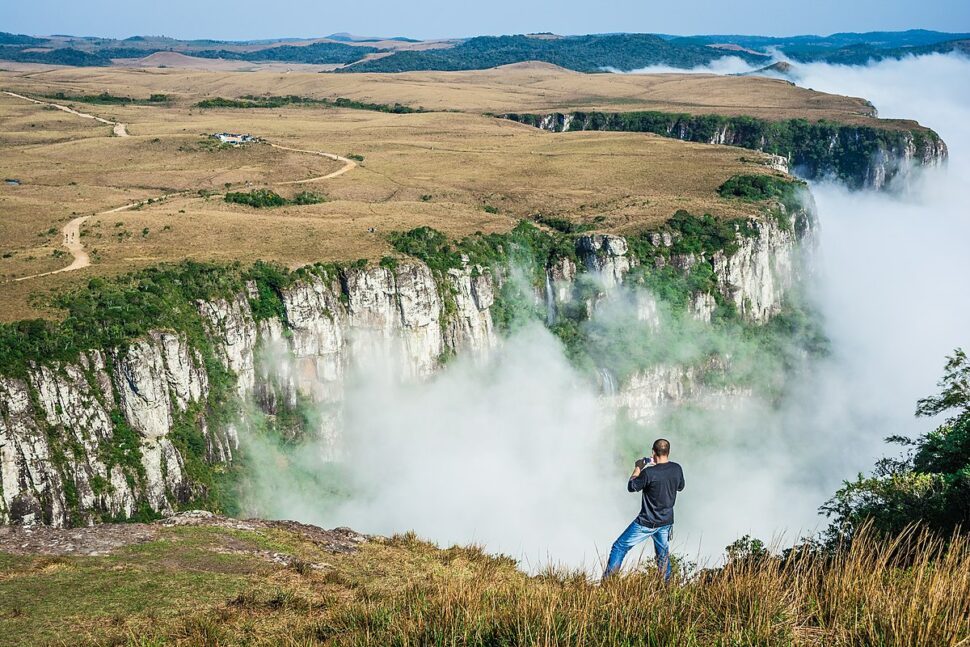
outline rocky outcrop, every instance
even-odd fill
[[[889,121],[884,124],[874,119],[871,125],[843,124],[828,121],[810,122],[803,120],[771,121],[744,116],[700,115],[654,112],[609,113],[601,112],[576,112],[538,115],[509,113],[500,117],[552,132],[595,130],[642,132],[688,141],[741,147],[770,154],[759,162],[785,172],[791,171],[807,179],[838,179],[853,188],[883,189],[908,182],[914,170],[944,164],[949,156],[946,145],[936,132],[912,122]]]
[[[480,358],[484,357],[497,342],[490,309],[494,301],[494,288],[490,274],[480,267],[448,270],[447,277],[454,299],[455,315],[449,318],[444,332],[448,347],[451,352],[472,354]]]
[[[889,144],[877,148],[869,158],[862,184],[866,187],[877,189],[884,189],[893,185],[906,186],[915,173],[920,169],[941,165],[948,159],[948,151],[945,143],[940,138],[928,138],[908,131],[893,139]]]
[[[622,237],[610,235],[591,235],[579,237],[576,246],[577,255],[588,271],[598,275],[605,290],[609,290],[622,283],[625,275],[637,261],[628,255],[628,248],[627,241]]]
[[[608,394],[609,404],[624,413],[629,419],[644,424],[655,422],[664,414],[679,406],[687,404],[718,410],[726,409],[752,395],[751,389],[728,386],[710,386],[704,379],[706,374],[723,371],[722,361],[706,361],[695,365],[661,364],[638,371],[627,377],[619,388]]]
[[[216,341],[216,350],[225,368],[237,376],[237,388],[240,395],[245,395],[253,389],[255,382],[254,354],[258,333],[246,295],[240,294],[234,298],[211,301],[200,301],[197,305],[207,324],[210,337]]]
[[[346,273],[344,282],[347,298],[346,325],[356,333],[351,337],[352,354],[366,353],[384,358],[387,364],[406,377],[424,377],[433,372],[444,349],[441,322],[442,303],[431,270],[423,264],[401,263],[393,270],[380,267],[368,268]]]
[[[212,425],[204,415],[212,379],[198,350],[190,346],[184,335],[160,329],[121,348],[85,352],[77,362],[35,366],[22,378],[0,377],[0,523],[44,523],[57,526],[86,524],[108,518],[130,518],[142,505],[154,512],[167,513],[194,495],[185,467],[187,446],[175,433],[180,424],[198,429],[206,440],[205,461],[230,463],[238,447],[235,423]],[[486,353],[496,342],[489,309],[494,299],[490,273],[476,267],[452,271],[447,279],[451,288],[449,318],[443,317],[443,296],[429,268],[421,263],[402,263],[391,269],[380,267],[346,269],[338,278],[319,273],[298,281],[282,292],[284,318],[256,321],[250,306],[251,289],[234,297],[197,303],[213,354],[233,383],[232,390],[242,399],[252,399],[271,416],[301,403],[340,403],[346,371],[368,358],[394,370],[404,379],[420,379],[433,373],[445,351]],[[340,417],[334,406],[334,416],[319,415],[319,428],[307,432],[335,439]]]
[[[665,408],[684,403],[696,396],[700,387],[699,370],[695,367],[663,364],[634,373],[625,380],[623,385],[613,397],[614,403],[625,410],[631,419],[643,422],[652,421]]]
[[[658,268],[668,265],[685,274],[695,270],[699,264],[707,264],[714,278],[713,290],[694,292],[687,300],[687,312],[697,320],[710,323],[720,303],[732,304],[740,318],[754,325],[764,324],[782,311],[793,288],[810,266],[808,261],[815,242],[814,206],[808,194],[803,197],[803,208],[790,212],[778,204],[771,217],[755,218],[736,225],[735,245],[729,250],[719,250],[710,255],[672,253],[679,234],[672,232],[656,232],[647,238],[658,252],[651,260]],[[712,387],[706,377],[726,371],[730,358],[707,358],[699,363],[662,363],[637,370],[619,380],[606,369],[599,370],[599,385],[611,407],[623,411],[629,419],[648,424],[673,407],[689,402],[703,406],[723,408],[752,393],[742,388],[726,386]],[[629,258],[629,245],[604,236],[585,236],[577,240],[577,255],[582,265],[599,274],[598,293],[585,304],[589,315],[595,317],[600,301],[609,298],[629,271],[638,264],[638,259]],[[663,324],[656,299],[646,290],[630,290],[621,295],[631,306],[626,312],[647,325],[649,330],[659,332]],[[576,298],[576,292],[550,290],[558,308]],[[547,269],[547,285],[555,285],[564,272],[562,264]]]
[[[685,273],[689,272],[699,263],[709,263],[716,281],[716,292],[696,292],[689,297],[688,309],[697,319],[709,322],[717,306],[716,296],[733,303],[742,319],[755,324],[764,323],[781,311],[787,296],[805,268],[802,251],[814,245],[815,218],[810,196],[806,195],[807,204],[803,211],[788,214],[781,204],[773,217],[751,219],[745,222],[745,233],[738,228],[735,248],[729,252],[718,251],[708,257],[702,254],[674,254],[658,255],[653,261],[657,266],[670,265]],[[578,238],[575,250],[581,264],[596,277],[600,294],[606,294],[622,284],[627,273],[641,261],[629,254],[629,246],[623,238],[609,235],[589,235]],[[565,259],[547,270],[547,284],[555,304],[560,305],[573,300],[575,289],[575,268]],[[673,248],[677,236],[668,232],[658,232],[650,236],[651,244],[657,248]],[[649,306],[642,303],[638,305],[639,319],[645,320],[656,315],[647,314]],[[592,300],[589,305],[590,311],[596,304]]]

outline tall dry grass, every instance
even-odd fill
[[[502,563],[482,555],[479,572],[472,578],[439,577],[429,581],[418,581],[395,596],[365,595],[310,624],[296,642],[353,645],[741,645],[796,645],[948,647],[970,644],[970,540],[960,535],[946,541],[915,528],[890,541],[881,540],[864,530],[853,543],[832,553],[812,550],[791,551],[784,557],[753,557],[734,560],[723,568],[698,572],[684,581],[666,585],[653,573],[630,574],[599,585],[578,573],[552,572],[536,577],[509,577]]]

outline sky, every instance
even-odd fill
[[[170,0],[163,2],[104,0],[35,0],[31,2],[12,0],[5,8],[0,31],[40,35],[61,34],[121,37],[136,35],[165,35],[180,38],[252,39],[286,37],[311,37],[343,32],[373,36],[407,36],[421,39],[550,31],[561,34],[632,32],[683,34],[760,34],[764,35],[823,34],[845,31],[901,30],[917,28],[945,31],[970,31],[970,3],[965,0],[815,0],[811,2],[785,0],[683,0],[674,4],[652,0],[616,0],[596,3],[562,0],[554,5],[506,0],[475,3],[444,0],[341,2],[314,0],[278,0],[272,3],[252,0]]]

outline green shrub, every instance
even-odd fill
[[[288,202],[286,199],[269,189],[256,189],[249,192],[229,192],[225,194],[224,201],[231,203],[243,204],[255,208],[267,208],[285,206]]]
[[[319,99],[294,95],[273,96],[244,95],[238,99],[229,99],[218,97],[202,100],[194,105],[199,108],[255,108],[270,109],[291,106],[316,106],[342,108],[373,111],[397,114],[404,114],[426,112],[423,108],[413,108],[399,103],[387,104],[364,102],[346,98],[326,99]]]
[[[781,204],[785,207],[785,211],[789,214],[801,208],[801,191],[806,186],[804,182],[781,177],[766,175],[738,175],[729,179],[718,188],[718,192],[722,197],[739,199],[747,201],[773,201]],[[778,218],[781,225],[787,227],[791,225],[785,218]]]
[[[195,107],[203,109],[218,108],[247,108],[270,107],[262,105],[256,102],[248,100],[227,99],[219,97],[208,99],[196,102]]]
[[[876,532],[894,536],[913,524],[920,524],[948,538],[954,533],[970,531],[970,360],[964,350],[957,349],[947,360],[938,394],[919,400],[915,415],[922,417],[936,417],[942,414],[951,414],[938,427],[914,440],[893,436],[886,440],[907,447],[911,450],[902,458],[885,458],[879,461],[873,474],[847,482],[821,509],[834,520],[828,530],[828,538],[833,543],[852,538],[869,523]]]
[[[398,251],[414,257],[424,262],[434,271],[441,272],[461,266],[461,254],[456,251],[448,237],[442,233],[429,227],[421,227],[402,233],[391,233],[390,238],[391,245]]]
[[[293,277],[286,268],[278,264],[261,261],[256,261],[252,267],[242,275],[245,280],[253,281],[256,286],[256,298],[250,297],[250,304],[255,321],[259,321],[275,317],[286,322],[285,308],[281,296],[282,290],[290,286],[293,282]]]
[[[328,202],[328,197],[307,191],[303,191],[290,200],[291,203],[295,205],[310,205]]]
[[[59,101],[91,104],[122,105],[161,103],[169,101],[169,96],[164,94],[151,94],[148,99],[137,99],[130,97],[113,95],[107,92],[103,92],[96,95],[90,95],[68,94],[62,91],[41,96],[48,99]]]
[[[786,184],[783,180],[767,175],[737,175],[724,182],[718,189],[718,193],[723,197],[734,197],[752,201],[766,200],[778,196],[782,192],[781,185]]]
[[[595,228],[593,224],[575,223],[564,218],[549,216],[544,216],[539,214],[535,216],[535,221],[541,224],[545,225],[562,233],[570,234],[590,231]]]

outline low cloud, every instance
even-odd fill
[[[754,66],[738,56],[725,56],[714,60],[708,64],[686,69],[662,65],[656,65],[628,71],[619,70],[614,68],[603,68],[607,72],[630,74],[661,74],[665,73],[688,74],[713,74],[722,75],[741,74],[753,71],[768,64],[767,62],[760,66]]]
[[[863,96],[872,101],[882,117],[914,119],[936,130],[948,144],[950,155],[948,168],[925,171],[910,186],[893,193],[851,192],[831,183],[813,185],[822,225],[819,300],[838,363],[830,379],[848,402],[848,432],[875,438],[896,434],[915,436],[936,426],[933,421],[914,419],[915,400],[933,392],[945,357],[954,347],[970,345],[970,309],[966,281],[970,273],[970,256],[966,252],[966,241],[970,240],[970,211],[967,207],[966,179],[970,176],[970,88],[962,79],[970,78],[970,60],[956,55],[931,55],[856,67],[813,64],[800,67],[801,84],[821,91]]]

